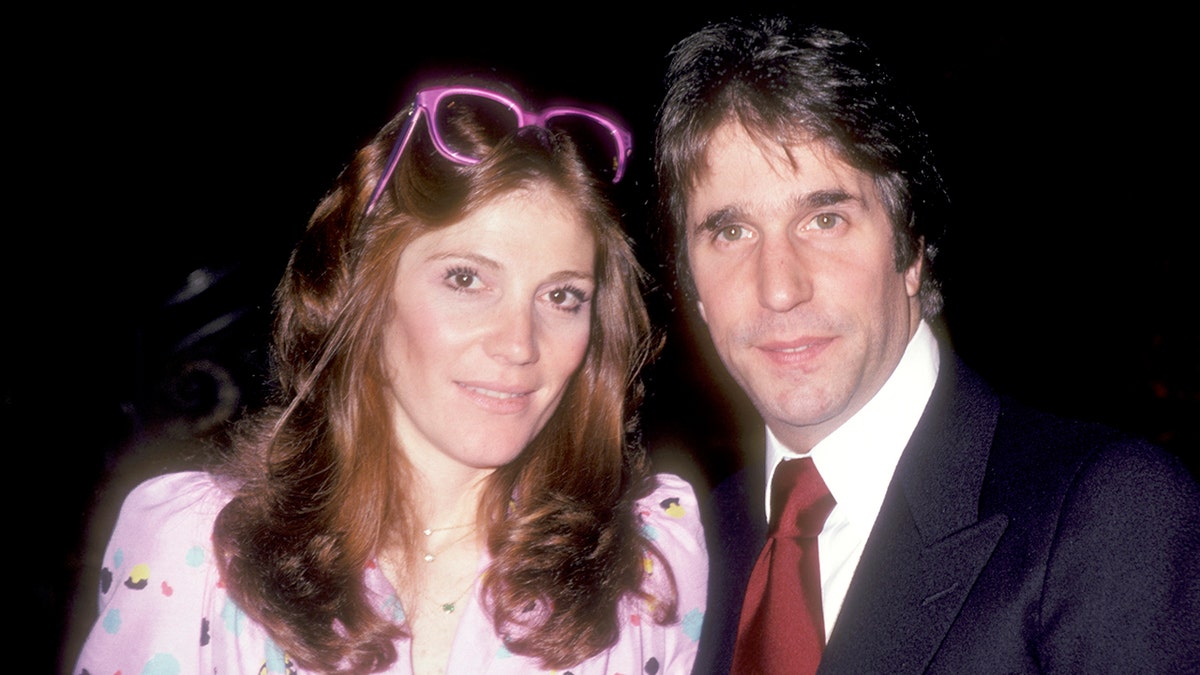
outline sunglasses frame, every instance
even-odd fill
[[[589,109],[575,106],[552,106],[539,111],[527,109],[509,96],[481,87],[456,85],[425,88],[417,92],[414,102],[408,109],[408,117],[390,154],[384,170],[366,208],[364,215],[370,214],[387,186],[416,127],[418,118],[424,117],[428,131],[436,149],[449,160],[464,165],[475,165],[482,159],[463,154],[450,147],[441,136],[433,115],[444,98],[456,95],[472,95],[502,104],[513,112],[518,126],[512,131],[531,126],[547,128],[547,123],[556,117],[581,116],[594,121],[610,133],[616,145],[616,164],[612,182],[617,183],[623,177],[628,159],[632,152],[632,134],[611,118]]]

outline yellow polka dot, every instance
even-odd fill
[[[150,571],[147,564],[142,563],[134,566],[131,571],[129,579],[133,582],[136,583],[149,579],[150,575]]]

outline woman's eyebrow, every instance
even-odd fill
[[[484,255],[472,252],[448,251],[433,254],[428,257],[426,261],[439,261],[451,259],[461,259],[469,261],[481,267],[485,267],[491,269],[499,269],[503,268],[503,264],[498,261]]]

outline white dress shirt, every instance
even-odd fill
[[[939,353],[937,341],[928,325],[922,320],[897,366],[877,394],[846,422],[821,441],[805,456],[784,447],[768,428],[766,453],[767,489],[765,507],[768,521],[770,516],[770,486],[774,470],[780,461],[806,456],[811,457],[836,502],[818,538],[819,563],[822,587],[822,599],[826,640],[830,635],[899,459],[931,395],[939,369]]]

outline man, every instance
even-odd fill
[[[1058,672],[1200,672],[1200,489],[1182,464],[1160,450],[1107,429],[1055,419],[998,396],[936,339],[927,322],[940,313],[941,298],[932,267],[943,220],[944,191],[913,115],[864,45],[837,32],[794,28],[782,19],[712,25],[685,39],[673,50],[659,126],[657,166],[665,213],[672,223],[680,282],[702,317],[724,364],[761,414],[767,427],[766,466],[755,463],[714,488],[709,526],[712,573],[698,672],[809,672],[883,673]],[[811,534],[776,535],[789,520],[800,521],[786,480],[815,485],[826,505]],[[775,468],[807,466],[806,479],[782,478]]]

